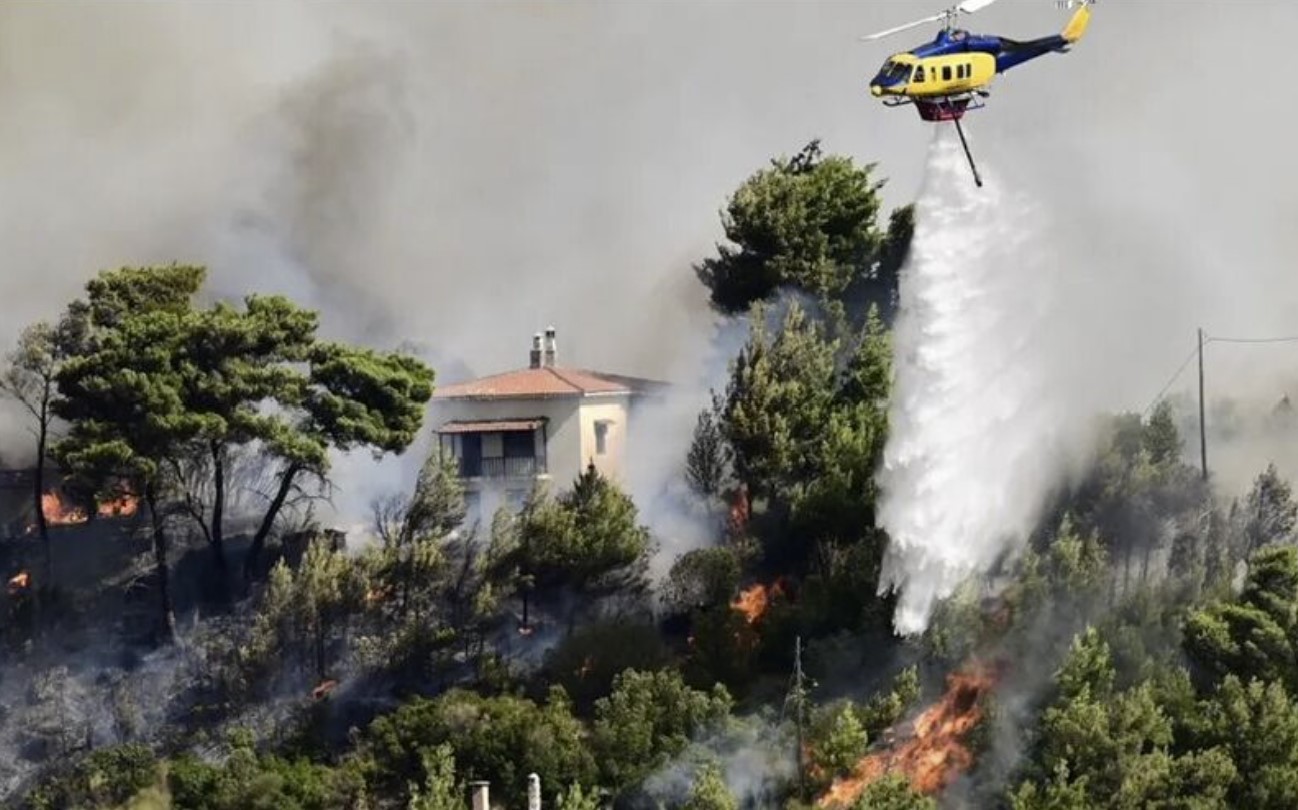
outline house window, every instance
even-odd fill
[[[610,422],[604,421],[596,421],[595,426],[596,453],[603,456],[607,451],[607,438]]]
[[[535,441],[533,431],[511,431],[503,434],[502,442],[503,456],[507,458],[533,458],[536,454]]]
[[[460,439],[461,444],[460,467],[460,474],[467,477],[474,477],[482,475],[483,443],[481,434],[472,433],[463,435]]]

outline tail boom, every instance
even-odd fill
[[[1090,7],[1094,0],[1081,0],[1080,5],[1060,34],[1022,42],[1001,38],[1001,50],[997,55],[997,73],[1002,73],[1018,65],[1049,53],[1066,52],[1074,44],[1082,39],[1088,28],[1091,14]]]

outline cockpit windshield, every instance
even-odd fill
[[[887,60],[881,69],[879,75],[880,79],[889,84],[893,84],[908,81],[914,65],[891,60]]]

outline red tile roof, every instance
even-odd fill
[[[606,394],[610,395],[642,393],[663,385],[654,381],[577,369],[544,367],[518,370],[439,387],[433,396],[437,399],[538,398],[595,395]]]

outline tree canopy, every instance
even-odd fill
[[[205,309],[196,304],[206,273],[202,267],[175,265],[104,272],[87,284],[85,298],[70,304],[62,322],[69,349],[57,372],[57,393],[50,408],[68,427],[52,451],[62,467],[102,497],[115,498],[126,492],[143,498],[152,517],[158,588],[164,616],[169,616],[166,509],[184,493],[194,508],[194,492],[185,490],[184,468],[201,459],[209,505],[190,511],[217,554],[218,567],[224,569],[223,528],[228,456],[237,448],[249,447],[280,464],[277,486],[266,507],[249,556],[254,562],[300,473],[328,474],[328,451],[369,447],[377,453],[400,452],[414,440],[432,391],[433,371],[413,358],[317,340],[318,317],[281,297],[248,296],[242,310],[222,302]]]
[[[848,157],[822,155],[818,141],[813,141],[792,158],[773,159],[770,166],[752,175],[731,197],[721,218],[728,244],[718,245],[716,257],[705,259],[695,270],[710,293],[713,306],[728,314],[743,313],[755,302],[768,300],[778,288],[789,287],[831,301],[854,296],[889,306],[896,291],[897,271],[905,256],[913,226],[909,208],[894,212],[888,225],[882,228],[877,221],[881,205],[878,192],[882,184],[872,179],[873,165],[859,167]]]

